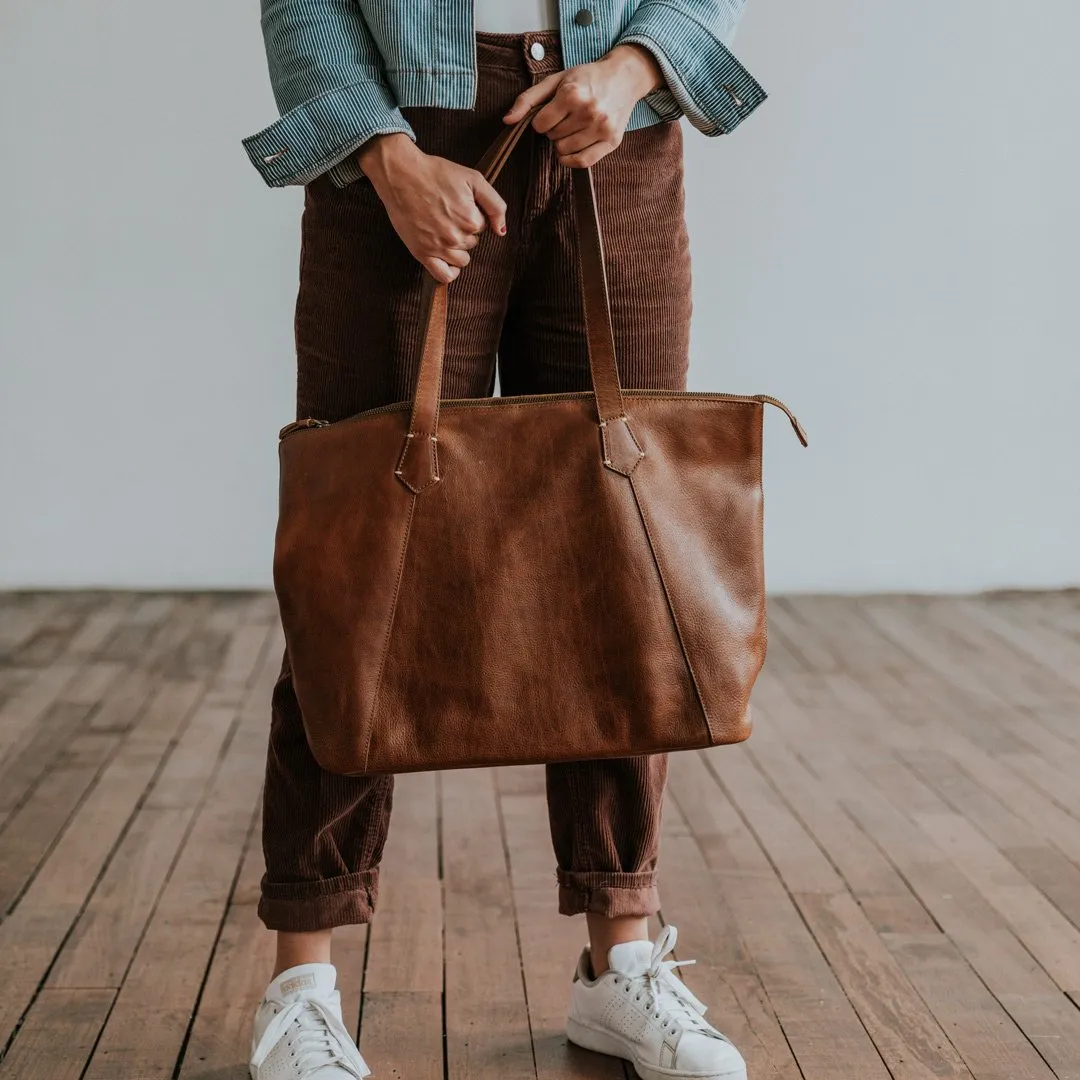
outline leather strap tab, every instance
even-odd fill
[[[396,478],[417,495],[440,480],[437,446],[437,437],[420,435],[409,432],[406,437],[395,471]]]
[[[629,477],[645,454],[632,431],[628,417],[622,416],[613,420],[600,422],[603,463],[606,467],[625,476]]]

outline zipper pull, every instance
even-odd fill
[[[787,406],[780,400],[772,396],[759,394],[754,396],[756,400],[764,404],[773,405],[782,411],[787,417],[802,446],[807,448],[808,442],[805,432],[797,418]]]
[[[310,428],[317,428],[329,426],[328,422],[312,418],[305,418],[291,423],[282,428],[279,433],[279,441],[284,439],[295,432],[299,430]]]

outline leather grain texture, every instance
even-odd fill
[[[273,573],[298,701],[312,753],[323,768],[338,773],[371,773],[628,756],[741,741],[750,734],[749,695],[765,655],[761,464],[763,398],[620,388],[603,273],[603,253],[589,172],[576,169],[573,179],[593,392],[439,401],[448,290],[434,284],[427,290],[428,330],[414,399],[323,426],[288,426],[280,442],[280,503]],[[493,178],[531,117],[496,142],[481,166]]]

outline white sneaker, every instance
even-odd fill
[[[588,949],[583,952],[573,982],[567,1033],[570,1041],[583,1048],[629,1060],[642,1080],[746,1080],[746,1064],[735,1046],[702,1018],[706,1008],[673,972],[674,968],[692,962],[663,960],[675,948],[676,928],[667,926],[654,945],[646,940],[617,945],[608,952],[609,971],[594,979]]]
[[[256,1013],[249,1071],[253,1080],[363,1080],[370,1072],[342,1020],[340,994],[335,988],[336,970],[331,964],[306,964],[293,967],[281,973],[268,987]]]

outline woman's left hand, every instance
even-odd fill
[[[601,60],[552,74],[522,93],[503,119],[510,125],[521,119],[535,106],[547,102],[532,121],[533,128],[553,141],[561,164],[571,167],[590,167],[620,145],[634,105],[642,98],[665,83],[655,60],[647,50],[636,45],[619,45]]]

